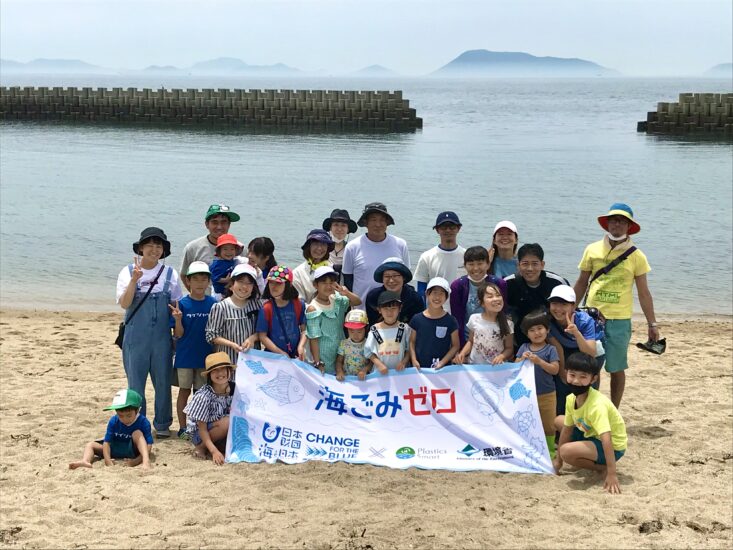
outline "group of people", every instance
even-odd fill
[[[597,219],[606,235],[586,247],[579,264],[580,273],[573,287],[563,277],[545,269],[544,249],[537,243],[519,244],[519,229],[509,220],[495,224],[490,243],[463,248],[457,241],[462,225],[456,212],[439,212],[433,227],[439,243],[421,254],[413,273],[407,243],[387,230],[396,223],[384,203],[367,203],[358,219],[352,220],[347,210],[335,209],[318,228],[309,231],[301,248],[304,261],[293,268],[276,263],[274,242],[267,236],[253,238],[246,247],[229,230],[241,217],[224,204],[211,205],[203,218],[207,234],[185,245],[180,272],[162,262],[172,251],[167,235],[157,227],[146,228],[132,246],[136,257],[117,276],[117,302],[126,311],[122,353],[128,384],[125,403],[133,393],[139,397],[140,417],[145,417],[144,387],[149,374],[155,390],[153,426],[158,437],[169,437],[172,420],[171,384],[179,387],[176,407],[180,437],[193,440],[196,455],[223,462],[220,443],[226,438],[233,372],[239,354],[255,347],[305,361],[341,380],[350,375],[362,379],[373,370],[382,374],[407,368],[440,368],[451,363],[495,364],[527,360],[534,364],[538,405],[549,448],[558,469],[564,461],[578,466],[607,469],[607,488],[618,491],[614,462],[626,448],[625,428],[618,412],[625,386],[634,284],[647,321],[649,341],[660,339],[646,275],[650,270],[646,257],[629,238],[641,229],[628,205],[617,203]],[[148,465],[147,450],[152,438],[150,424],[135,441],[130,434],[129,459]],[[90,443],[78,465],[88,466],[95,454],[109,460],[105,441]],[[611,401],[596,390],[602,365],[610,374]],[[354,238],[359,226],[366,230]]]

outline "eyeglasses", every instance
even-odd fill
[[[394,280],[403,278],[404,277],[400,274],[396,274],[394,275],[383,275],[383,280]]]

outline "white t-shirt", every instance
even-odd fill
[[[448,251],[443,249],[438,246],[435,246],[422,254],[419,259],[415,271],[415,280],[419,282],[428,283],[433,277],[441,277],[445,279],[450,283],[456,279],[466,274],[464,266],[464,255],[466,248],[458,246],[453,250]],[[443,306],[445,310],[450,314],[450,302],[448,299]]]
[[[498,323],[485,320],[480,313],[471,315],[467,324],[468,330],[473,332],[474,336],[472,349],[470,355],[470,363],[475,364],[490,364],[495,357],[504,351],[504,344],[503,339],[500,334],[500,328]],[[511,320],[508,320],[510,331],[513,334],[513,324]]]
[[[171,266],[166,266],[151,293],[157,293],[163,291],[168,274],[168,270],[172,271],[170,278],[170,283],[169,288],[171,295],[171,299],[176,301],[181,299],[183,295],[180,285],[178,273]],[[119,304],[121,297],[125,292],[131,280],[131,274],[127,264],[120,272],[118,276],[116,290],[116,302]],[[143,273],[142,277],[137,283],[138,289],[147,292],[147,289],[155,278],[162,264],[158,263],[153,269],[142,269]]]
[[[353,275],[353,292],[361,298],[362,304],[357,308],[365,310],[366,295],[372,289],[382,285],[374,280],[374,271],[386,259],[392,257],[398,257],[402,259],[406,266],[410,267],[410,259],[407,244],[404,239],[388,234],[383,241],[375,242],[368,239],[366,235],[362,235],[347,244],[344,253],[343,267],[342,272],[347,275]]]
[[[308,261],[304,261],[295,268],[293,270],[293,286],[297,289],[300,298],[304,300],[308,304],[313,300],[316,294],[316,289],[313,280],[314,271],[312,272]]]
[[[409,353],[409,341],[412,328],[404,322],[404,332],[399,343],[395,340],[399,329],[399,324],[394,327],[383,329],[377,329],[382,339],[382,344],[379,343],[370,329],[364,346],[364,356],[368,359],[373,355],[377,355],[379,359],[383,362],[388,369],[395,369],[403,358]]]
[[[185,275],[190,265],[193,261],[202,261],[208,265],[212,263],[216,249],[216,245],[210,242],[207,234],[205,236],[195,239],[186,244],[183,250],[183,255],[180,272]]]

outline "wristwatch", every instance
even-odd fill
[[[313,366],[319,369],[321,369],[325,367],[325,363],[323,361],[319,360],[319,361],[313,363]]]

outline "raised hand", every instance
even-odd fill
[[[567,333],[576,334],[580,332],[574,322],[575,318],[575,312],[573,312],[572,315],[569,312],[566,317],[567,322],[567,326],[564,331]]]
[[[168,306],[171,312],[172,317],[173,317],[176,322],[181,321],[182,317],[182,312],[179,308],[177,299],[172,306],[170,303]]]
[[[141,279],[143,275],[143,271],[139,260],[136,255],[133,260],[134,260],[132,275],[131,276],[133,281],[136,283]]]

